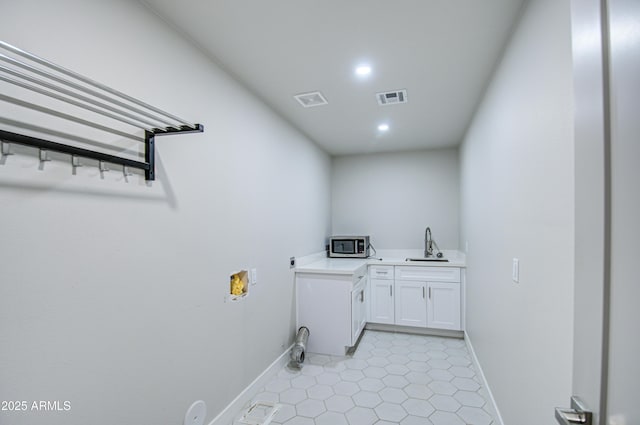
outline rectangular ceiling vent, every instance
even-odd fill
[[[401,90],[397,90],[385,92],[376,93],[376,98],[379,105],[383,106],[396,104],[407,103],[407,92],[405,88]]]
[[[316,92],[312,92],[299,94],[294,96],[294,97],[302,106],[306,108],[324,105],[328,104],[328,102],[324,96],[318,91]]]

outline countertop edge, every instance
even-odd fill
[[[362,267],[374,265],[389,266],[403,266],[426,267],[445,267],[466,268],[466,262],[459,260],[455,260],[447,262],[418,262],[420,261],[412,262],[400,259],[378,260],[380,259],[363,259],[359,260],[351,259],[347,259],[324,258],[324,259],[292,269],[296,273],[305,273],[310,274],[315,273],[345,275],[353,275]],[[354,267],[339,268],[335,268],[336,265],[344,266],[349,265]],[[338,262],[346,260],[352,262],[349,264],[341,264]]]

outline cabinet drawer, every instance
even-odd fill
[[[369,276],[374,279],[394,279],[394,266],[380,266],[374,265],[369,267]]]
[[[460,282],[460,269],[455,267],[433,267],[411,266],[395,266],[395,278],[402,280],[435,281],[433,282]]]

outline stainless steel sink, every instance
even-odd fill
[[[429,257],[430,258],[421,257],[419,258],[406,258],[405,261],[409,262],[413,261],[430,262],[448,262],[449,260],[445,258]]]

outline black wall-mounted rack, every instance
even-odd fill
[[[144,142],[144,162],[94,150],[0,129],[0,140],[3,144],[2,154],[6,154],[3,143],[15,143],[35,147],[43,151],[53,151],[70,155],[74,158],[81,157],[143,170],[146,180],[155,180],[155,136],[200,132],[204,131],[203,124],[193,124],[132,97],[2,41],[0,41],[0,48],[12,55],[0,54],[0,80],[20,88],[90,112],[110,122],[117,121],[120,126],[125,125],[137,130],[144,130],[144,138],[137,137],[113,126],[104,125],[103,121],[89,120],[85,116],[81,118],[0,93],[0,100],[34,110],[101,131]]]

